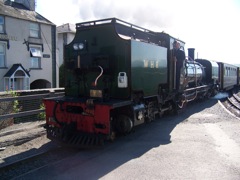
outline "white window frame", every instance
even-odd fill
[[[30,32],[28,33],[30,33],[30,37],[36,38],[40,38],[40,27],[38,23],[30,23],[29,28]]]
[[[0,64],[0,68],[5,68],[6,66],[6,43],[0,42],[0,46],[4,47],[3,48],[2,53],[0,48],[0,61],[1,59]]]
[[[41,58],[42,56],[41,48],[39,47],[31,47],[29,48],[31,55],[30,53],[31,57],[37,57]]]
[[[5,23],[4,16],[0,16],[0,33],[5,33]]]
[[[30,47],[29,49],[30,53],[30,57],[31,63],[30,65],[31,69],[40,69],[41,67],[41,62],[42,52],[40,47]]]

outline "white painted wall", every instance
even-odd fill
[[[20,63],[22,64],[24,68],[29,70],[31,66],[30,53],[27,48],[26,44],[23,44],[24,40],[28,40],[29,34],[29,27],[30,21],[5,16],[5,22],[6,32],[7,36],[5,36],[9,41],[10,47],[8,50],[6,47],[6,64],[7,68],[3,69],[0,69],[0,91],[4,91],[5,89],[3,86],[3,77],[12,66],[13,64]],[[50,55],[50,58],[41,58],[41,69],[32,69],[30,72],[30,84],[34,81],[39,79],[43,79],[49,81],[52,85],[52,48],[51,25],[47,24],[40,24],[41,33],[41,37],[43,44],[45,50],[41,53]],[[37,45],[30,44],[30,46],[35,46]],[[58,67],[57,70],[58,73]],[[3,42],[5,41],[0,41]],[[57,81],[58,83],[58,78]]]

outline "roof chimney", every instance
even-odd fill
[[[31,11],[35,11],[35,0],[14,0],[14,2],[24,5],[25,7]]]

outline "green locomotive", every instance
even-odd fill
[[[75,37],[71,43],[65,46],[64,59],[65,96],[61,98],[52,98],[44,99],[46,110],[46,128],[49,139],[57,139],[68,144],[79,146],[99,143],[106,139],[114,139],[117,134],[127,134],[136,126],[151,121],[160,116],[166,111],[173,111],[183,107],[184,103],[194,99],[200,95],[205,97],[213,87],[202,83],[204,69],[199,63],[192,61],[187,62],[185,68],[182,72],[180,84],[180,91],[175,91],[176,80],[175,69],[175,63],[173,53],[173,42],[177,39],[163,32],[154,32],[149,30],[126,22],[115,18],[98,20],[80,23],[76,24],[76,33]],[[178,40],[183,48],[185,43],[182,41]],[[191,66],[191,72],[187,69]],[[191,79],[191,83],[187,82]]]

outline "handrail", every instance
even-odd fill
[[[52,93],[38,94],[32,95],[20,96],[14,97],[0,98],[0,102],[12,101],[17,100],[26,100],[35,99],[36,97],[41,98],[47,97],[51,96],[51,97],[55,96],[59,96],[64,95],[64,92],[59,92],[57,93]]]
[[[1,97],[0,100],[1,105],[0,108],[1,108],[0,121],[7,119],[14,118],[24,118],[33,115],[41,113],[43,113],[45,110],[44,106],[42,106],[42,100],[45,98],[59,97],[63,97],[64,95],[64,88],[60,91],[54,91],[54,89],[49,89],[49,91],[47,94],[46,92],[42,93],[40,93],[44,91],[39,90],[36,95],[36,90],[26,92],[31,95],[18,96],[14,97]],[[15,101],[18,101],[18,106],[16,111],[11,103],[12,101],[13,105]],[[23,91],[22,91],[23,93],[27,93]],[[7,103],[7,105],[4,104]],[[35,93],[33,94],[30,93]]]
[[[125,26],[129,26],[127,27],[131,28],[145,32],[154,33],[153,31],[147,29],[133,24],[116,18],[106,18],[108,19],[103,19],[90,21],[79,23],[76,24],[76,28],[91,26],[93,26],[105,24],[120,24]]]

